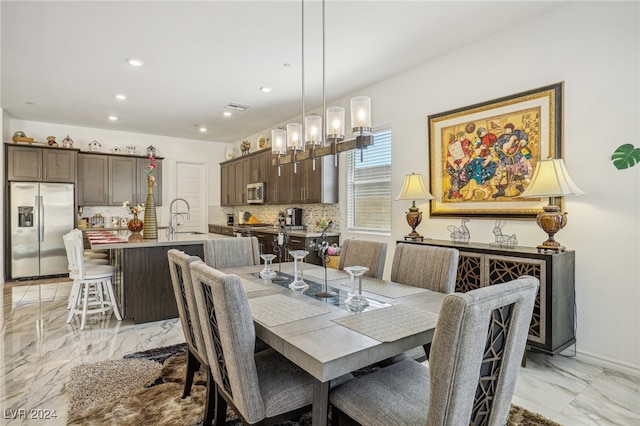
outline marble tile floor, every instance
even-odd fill
[[[127,320],[119,322],[112,316],[91,318],[83,331],[79,331],[79,318],[70,324],[65,324],[67,313],[66,306],[72,283],[66,279],[3,284],[1,296],[0,334],[2,363],[0,367],[0,425],[64,425],[66,421],[67,396],[65,392],[67,372],[75,365],[119,358],[128,353],[184,342],[180,324],[177,319],[137,325]],[[640,378],[619,373],[562,356],[551,357],[541,354],[528,354],[527,367],[520,370],[513,402],[567,426],[580,425],[640,425]],[[48,419],[32,418],[54,413],[56,417]]]

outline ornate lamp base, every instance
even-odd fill
[[[566,248],[554,239],[554,235],[562,229],[567,223],[567,212],[561,213],[559,206],[551,204],[543,207],[543,211],[538,213],[536,221],[539,226],[548,234],[548,239],[541,244],[537,246],[539,252],[551,250],[549,251],[564,252]]]
[[[412,232],[408,234],[403,238],[406,240],[421,241],[425,238],[416,231],[416,227],[421,223],[422,217],[422,212],[419,211],[418,207],[415,207],[415,201],[413,206],[409,208],[409,210],[406,215],[407,222],[412,229]]]

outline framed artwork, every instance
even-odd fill
[[[549,204],[549,198],[518,198],[529,184],[537,162],[543,159],[561,157],[562,141],[562,96],[563,82],[429,116],[430,190],[435,199],[430,202],[430,216],[501,217],[533,219],[543,206]]]

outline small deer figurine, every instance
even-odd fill
[[[502,247],[506,247],[511,248],[517,246],[518,242],[517,238],[515,234],[511,235],[504,235],[502,231],[502,227],[506,224],[506,220],[496,220],[494,230],[493,228],[493,233],[495,236],[495,243],[493,244]]]

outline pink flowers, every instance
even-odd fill
[[[156,167],[156,161],[155,157],[151,156],[149,156],[149,164],[146,166],[145,171],[148,181],[152,183],[153,184],[155,184],[155,176],[152,175]]]
[[[340,247],[338,247],[333,245],[328,247],[327,248],[327,254],[331,256],[333,256],[338,255],[340,251]]]

